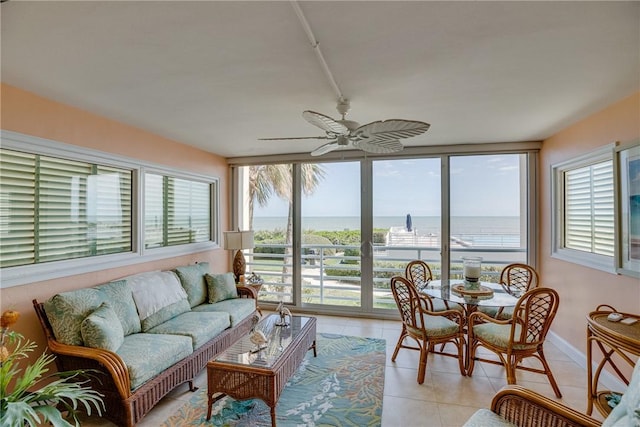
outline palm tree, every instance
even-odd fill
[[[285,238],[285,252],[282,281],[288,272],[287,264],[291,263],[293,236],[293,223],[292,164],[278,164],[276,165],[268,165],[250,166],[249,171],[249,219],[251,228],[253,223],[254,201],[261,206],[265,206],[272,194],[288,201],[288,214]],[[301,179],[302,191],[305,196],[313,193],[325,175],[325,171],[320,164],[310,164],[306,163],[301,165]]]

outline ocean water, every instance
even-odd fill
[[[451,234],[503,234],[508,235],[520,233],[520,217],[451,217]],[[360,230],[360,217],[338,216],[336,217],[303,217],[302,222],[303,230],[325,231]],[[424,216],[411,216],[412,228],[420,235],[432,233],[440,235],[440,217]],[[254,217],[253,224],[253,229],[257,231],[267,230],[286,229],[287,217]],[[388,229],[392,227],[406,227],[406,216],[399,217],[391,216],[380,216],[373,219],[374,228]]]

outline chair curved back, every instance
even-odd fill
[[[532,289],[537,288],[539,281],[538,274],[534,268],[526,264],[518,263],[513,263],[503,268],[500,277],[500,283],[508,294],[519,296]]]
[[[512,320],[512,324],[510,342],[510,346],[536,346],[543,343],[550,328],[552,322],[556,314],[559,304],[559,295],[555,290],[548,288],[536,288],[526,292],[518,301],[514,309],[514,316]],[[520,332],[518,335],[516,325],[520,325]]]
[[[431,270],[427,263],[421,260],[414,260],[409,262],[405,269],[405,276],[417,287],[415,288],[421,289],[427,285],[433,278]]]
[[[416,333],[423,329],[424,322],[423,313],[420,309],[420,298],[415,287],[407,278],[400,276],[395,276],[391,278],[390,286],[399,311],[401,316],[402,321],[410,332]]]

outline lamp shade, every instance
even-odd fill
[[[228,231],[224,232],[224,249],[229,250],[235,250],[250,249],[254,248],[254,232],[251,230],[244,231]]]

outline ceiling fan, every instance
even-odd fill
[[[419,121],[396,119],[372,122],[361,126],[356,122],[344,119],[350,108],[350,101],[340,97],[336,108],[342,116],[342,120],[335,120],[328,116],[312,111],[306,110],[301,114],[305,120],[325,131],[326,135],[314,137],[264,138],[259,140],[293,140],[310,139],[329,140],[326,144],[322,145],[310,153],[313,156],[319,156],[350,144],[355,148],[370,153],[380,154],[397,152],[403,150],[403,145],[399,140],[419,135],[429,130],[430,124]]]

